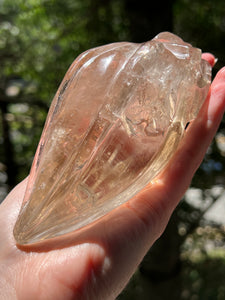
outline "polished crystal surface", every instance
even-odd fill
[[[181,138],[186,124],[196,116],[207,94],[210,84],[211,68],[207,62],[201,59],[201,50],[194,48],[171,33],[166,32],[160,34],[150,41],[142,44],[124,42],[112,44],[92,49],[80,55],[70,67],[58,90],[52,103],[33,163],[26,192],[20,213],[14,229],[15,240],[20,244],[31,244],[76,230],[96,220],[131,198],[160,172],[176,149]]]

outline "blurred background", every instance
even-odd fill
[[[51,101],[68,67],[80,53],[90,48],[112,42],[123,41],[143,42],[149,40],[162,31],[171,31],[206,52],[212,52],[218,59],[213,75],[225,64],[225,0],[160,0],[156,1],[132,0],[31,0],[0,0],[0,202],[4,198],[11,188],[28,175],[32,161]],[[225,300],[225,171],[225,118],[213,142],[209,148],[204,160],[195,177],[190,188],[176,210],[165,232],[148,253],[127,287],[117,299],[121,300],[152,299],[202,299]]]

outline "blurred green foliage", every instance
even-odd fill
[[[3,198],[8,191],[28,174],[50,103],[68,67],[79,54],[87,49],[108,43],[125,40],[137,42],[152,38],[157,33],[164,30],[172,31],[204,51],[213,53],[219,59],[214,69],[214,75],[225,63],[224,47],[225,43],[225,9],[224,0],[164,0],[152,2],[141,0],[63,0],[0,0],[0,148],[0,198]],[[224,228],[220,223],[210,222],[203,218],[208,208],[215,203],[224,190],[225,144],[225,124],[223,119],[216,137],[208,150],[205,159],[193,180],[192,185],[201,190],[201,203],[198,207],[185,200],[181,202],[162,237],[149,252],[125,292],[120,295],[119,299],[167,299],[168,297],[176,299],[225,299],[224,281],[223,276],[225,266],[224,241]],[[221,187],[221,193],[215,196],[210,189],[214,186]],[[206,245],[211,245],[209,250]]]

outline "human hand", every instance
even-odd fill
[[[67,241],[61,241],[55,246],[48,244],[20,249],[16,245],[12,232],[26,188],[27,180],[19,184],[7,197],[0,207],[0,292],[1,299],[30,299],[53,300],[62,299],[115,299],[125,286],[148,250],[164,230],[173,211],[189,185],[194,173],[200,164],[222,118],[225,108],[225,67],[218,72],[212,84],[209,94],[196,120],[191,123],[178,149],[164,171],[138,194],[126,203],[115,209],[92,226],[78,234],[74,232]],[[214,64],[214,57],[209,54],[203,54],[203,58]]]

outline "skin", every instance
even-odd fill
[[[152,182],[147,185],[141,192],[125,204],[114,210],[105,217],[80,232],[71,234],[66,239],[28,247],[20,247],[16,244],[12,232],[24,194],[27,179],[20,183],[7,197],[0,207],[0,235],[1,239],[0,248],[0,299],[46,299],[50,300],[65,299],[115,299],[125,286],[136,269],[144,256],[156,239],[158,239],[164,230],[172,213],[188,187],[195,172],[202,160],[208,147],[216,132],[225,110],[225,67],[218,72],[212,84],[207,98],[197,118],[190,124],[178,149],[164,171]],[[210,54],[205,53],[202,57],[214,65],[214,57]]]

